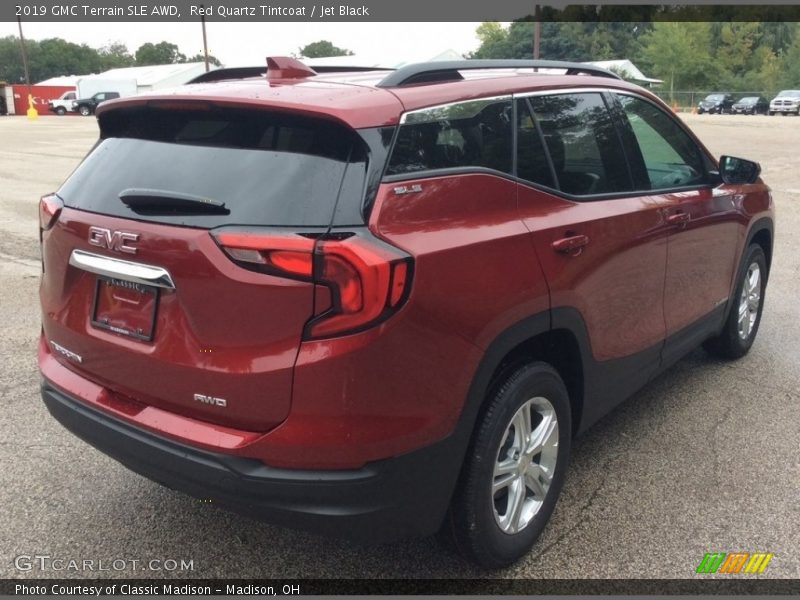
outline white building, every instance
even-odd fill
[[[592,61],[586,63],[616,72],[632,82],[650,87],[655,87],[663,83],[663,80],[646,77],[630,60],[625,59],[617,60]]]
[[[110,70],[99,74],[85,76],[78,79],[77,84],[79,88],[88,87],[97,88],[97,82],[126,82],[134,81],[136,86],[136,93],[140,93],[183,85],[206,70],[203,61],[194,63],[181,63],[160,65],[120,68]]]

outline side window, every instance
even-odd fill
[[[627,95],[617,95],[623,110],[637,143],[646,175],[643,184],[645,188],[651,190],[666,189],[705,184],[707,179],[702,153],[695,143],[672,118],[650,102]],[[638,157],[630,157],[635,165]]]
[[[607,194],[632,190],[630,173],[616,127],[600,93],[582,93],[531,97],[531,103],[535,119],[539,122],[554,169],[557,187],[568,194],[577,195]]]
[[[556,188],[551,167],[539,132],[530,112],[527,100],[521,98],[517,103],[517,175],[521,178],[551,188]]]
[[[510,173],[512,168],[512,146],[511,99],[471,101],[407,113],[405,123],[400,127],[387,170],[388,176],[430,170],[463,167],[482,167]]]

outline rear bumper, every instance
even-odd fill
[[[42,397],[50,413],[69,431],[134,471],[166,486],[205,500],[209,500],[270,523],[368,542],[385,542],[407,537],[419,537],[434,533],[442,522],[458,473],[462,454],[452,438],[402,456],[368,464],[360,469],[341,471],[275,469],[255,459],[202,450],[163,438],[115,418],[72,397],[45,380],[42,385]]]

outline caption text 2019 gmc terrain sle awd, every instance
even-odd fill
[[[40,200],[43,271],[41,290],[43,328],[39,352],[44,401],[53,416],[72,432],[135,471],[171,487],[277,523],[366,540],[386,540],[446,531],[463,554],[489,568],[510,564],[528,551],[549,519],[563,484],[573,437],[699,344],[714,354],[735,359],[749,351],[758,330],[773,245],[773,204],[757,163],[727,156],[717,162],[681,121],[655,96],[591,65],[539,61],[467,61],[413,65],[390,71],[308,67],[290,58],[269,58],[266,68],[213,71],[173,93],[113,100],[97,108],[101,140],[58,191]]]

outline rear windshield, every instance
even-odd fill
[[[151,109],[109,112],[101,119],[102,139],[58,192],[67,206],[93,212],[134,219],[205,228],[223,225],[326,226],[330,225],[339,196],[363,198],[367,163],[365,146],[355,132],[331,122],[264,112],[216,110],[198,111]],[[214,204],[225,203],[222,211],[189,210],[166,203],[163,209],[151,205],[147,211],[131,208],[120,200],[120,193],[144,189],[158,198],[159,194],[206,199]],[[337,213],[337,224],[363,224],[359,202],[343,202],[352,214]]]

